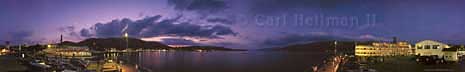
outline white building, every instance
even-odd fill
[[[458,55],[461,57],[465,56],[465,49],[459,49],[458,51]]]
[[[415,55],[424,56],[428,56],[439,55],[437,56],[442,57],[443,54],[442,50],[445,48],[450,48],[450,46],[446,44],[431,40],[426,40],[419,42],[415,44]]]
[[[443,48],[444,57],[443,55],[444,60],[449,61],[458,61],[458,55],[457,48],[445,48],[444,50]]]
[[[463,45],[460,45],[456,46],[452,46],[455,47],[458,49],[458,53],[459,57],[461,57],[465,55],[465,46]]]
[[[419,42],[415,44],[415,55],[424,56],[437,56],[439,58],[443,58],[447,61],[456,61],[458,60],[457,55],[457,49],[452,49],[449,45],[435,41],[431,40],[425,40],[420,42]]]

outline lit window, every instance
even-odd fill
[[[423,46],[417,46],[417,49],[423,49]]]

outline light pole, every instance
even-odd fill
[[[335,40],[334,43],[334,54],[337,54],[337,40]]]
[[[123,36],[126,42],[126,48],[128,48],[128,38],[129,36],[127,32],[125,32],[124,36]]]

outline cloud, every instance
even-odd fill
[[[94,34],[98,37],[119,37],[123,35],[123,31],[122,33],[123,28],[128,24],[122,24],[125,23],[119,20],[114,20],[110,22],[105,24],[99,23],[95,24],[94,26],[94,30],[96,34]]]
[[[76,31],[75,32],[76,28],[75,26],[65,26],[67,27],[62,27],[57,29],[62,32],[63,34],[64,32],[63,36],[64,34],[65,39],[80,39],[81,37],[80,33]]]
[[[210,18],[212,19],[207,19],[207,22],[215,23],[219,23],[223,24],[232,25],[234,22],[228,19],[222,18]]]
[[[367,12],[383,12],[384,2],[385,1],[377,0],[250,0],[248,7],[249,6],[250,6],[248,10],[253,13],[256,14],[263,14],[284,13],[305,13],[307,14],[313,12],[317,12],[315,13],[321,12],[327,14],[358,14],[364,14]]]
[[[13,44],[19,44],[31,42],[31,40],[30,40],[33,36],[33,32],[31,31],[16,31],[12,32],[9,32],[8,35],[9,40],[6,41],[9,41]]]
[[[318,0],[252,0],[251,3],[250,11],[261,13],[281,11],[288,11],[292,9],[299,8],[311,8],[318,7]]]
[[[209,13],[221,11],[227,8],[228,8],[228,6],[224,0],[168,0],[168,3],[174,6],[175,9],[180,10],[192,11],[203,12],[207,12]]]
[[[194,41],[181,38],[164,38],[164,40],[163,38],[161,42],[168,45],[201,45],[201,44],[194,42]]]
[[[358,38],[358,39],[363,40],[372,40],[383,41],[387,41],[390,39],[383,37],[378,37],[373,35],[367,34],[363,35],[360,35]]]
[[[228,27],[220,25],[208,25],[194,24],[187,22],[183,22],[177,21],[183,16],[176,17],[176,18],[160,20],[161,16],[159,15],[155,16],[147,17],[143,19],[134,21],[129,19],[115,20],[112,21],[107,23],[98,23],[89,28],[81,29],[79,33],[80,33],[81,36],[86,37],[109,38],[107,37],[120,37],[126,32],[128,33],[130,37],[145,38],[149,37],[166,36],[192,37],[207,38],[221,38],[221,36],[231,35],[235,35],[238,34]]]
[[[93,36],[93,33],[92,35],[88,29],[83,29],[80,31],[80,35],[84,37],[89,37]]]
[[[65,26],[67,27],[62,27],[57,30],[64,32],[74,31],[75,29],[75,27],[73,26]]]

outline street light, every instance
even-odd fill
[[[124,35],[125,38],[128,38],[128,34],[127,31]]]
[[[48,43],[47,48],[52,48],[52,46],[53,45],[49,44]]]
[[[334,42],[334,54],[337,54],[337,45],[338,43],[336,39]]]
[[[128,48],[128,38],[129,36],[127,32],[125,32],[123,36],[125,38],[126,44],[126,48]]]

